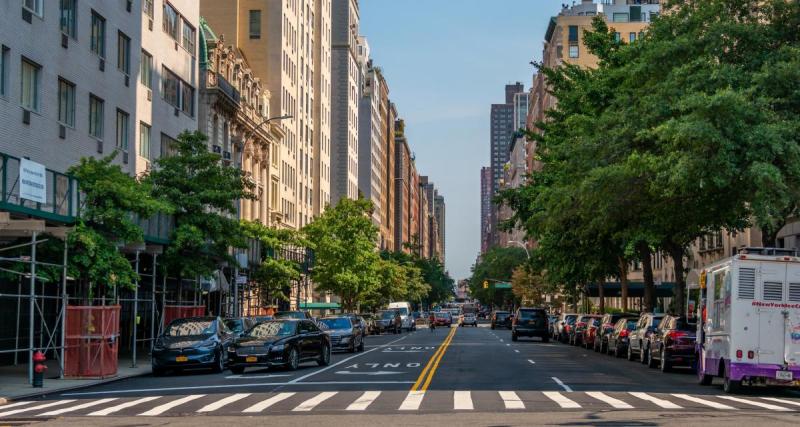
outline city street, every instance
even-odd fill
[[[12,402],[0,408],[0,423],[15,421],[39,421],[66,422],[65,418],[89,417],[89,423],[107,424],[133,417],[138,424],[153,417],[199,417],[202,424],[205,416],[273,416],[324,415],[337,423],[360,424],[351,417],[355,414],[396,416],[477,413],[494,414],[496,420],[508,418],[508,423],[523,422],[518,413],[534,414],[540,422],[589,421],[600,415],[614,418],[612,412],[625,411],[627,420],[656,417],[667,423],[695,413],[699,416],[728,416],[734,410],[739,416],[774,417],[774,421],[797,422],[794,413],[800,410],[800,395],[778,390],[766,390],[735,396],[724,395],[719,386],[703,387],[696,385],[694,375],[688,371],[664,374],[640,364],[557,343],[543,344],[537,339],[511,342],[509,330],[491,330],[485,323],[476,328],[440,328],[432,332],[422,328],[413,333],[369,337],[364,353],[335,354],[329,367],[304,364],[298,371],[252,369],[241,375],[198,372],[158,378],[147,376],[20,402]],[[366,424],[369,418],[357,419]]]

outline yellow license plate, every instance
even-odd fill
[[[247,357],[246,358],[246,362],[250,363],[251,362],[257,362],[258,360],[259,359],[255,356],[249,356]]]
[[[176,358],[176,362],[186,362],[188,361],[188,357],[186,356],[177,356]]]

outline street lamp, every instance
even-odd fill
[[[524,249],[527,257],[530,261],[530,255],[526,245],[521,242],[517,241],[510,241],[512,240],[508,241],[508,244],[511,244],[516,245]]]
[[[282,115],[284,116],[279,116],[268,118],[263,121],[254,127],[253,131],[257,130],[262,126],[273,120],[279,120],[295,118],[291,115]]]

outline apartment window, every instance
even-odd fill
[[[150,54],[143,50],[141,53],[140,72],[140,80],[143,85],[149,89],[152,89],[152,69],[153,59]]]
[[[154,1],[152,0],[143,0],[142,5],[144,14],[151,19],[155,18],[154,17]]]
[[[174,139],[162,133],[161,136],[161,157],[168,157],[174,155],[177,151],[177,141]]]
[[[621,40],[621,33],[617,32],[614,33],[614,38],[615,42],[619,43]]]
[[[182,40],[182,46],[189,52],[193,55],[195,54],[195,48],[196,32],[195,28],[190,25],[186,20],[183,20],[182,33],[183,37]]]
[[[637,37],[637,36],[636,32],[630,32],[629,35],[629,42],[633,43],[634,42],[636,41]]]
[[[180,99],[179,95],[180,87],[180,80],[176,75],[166,68],[163,68],[162,77],[163,84],[162,85],[162,96],[166,102],[180,109]]]
[[[576,43],[576,45],[570,45],[569,48],[569,57],[572,58],[578,58],[579,56],[579,47]]]
[[[106,23],[105,19],[94,11],[92,11],[91,24],[91,51],[93,52],[102,58],[105,58],[105,35]]]
[[[574,25],[570,25],[572,26],[569,26],[568,31],[569,42],[573,42],[577,43],[579,41],[578,36],[579,38],[578,33],[579,27]]]
[[[116,146],[121,149],[125,152],[127,152],[129,147],[129,114],[123,111],[118,109],[116,116]]]
[[[261,10],[249,10],[249,39],[261,39]]]
[[[627,13],[613,13],[612,18],[613,22],[629,22],[629,14]]]
[[[76,6],[76,0],[61,0],[60,5],[60,25],[62,33],[66,34],[72,38],[76,38],[76,17],[77,13]]]
[[[39,111],[39,94],[41,67],[23,57],[21,65],[21,85],[20,102],[22,107],[31,111]]]
[[[118,31],[118,69],[125,74],[128,75],[130,74],[130,38],[123,33]]]
[[[177,11],[170,4],[165,2],[163,8],[163,30],[175,40],[178,41],[178,31],[179,19]]]
[[[7,80],[9,61],[9,50],[6,46],[0,45],[0,96],[7,96]]]
[[[151,131],[151,127],[144,123],[145,122],[140,122],[139,131],[139,147],[138,152],[139,156],[149,159],[150,157],[150,149]]]
[[[58,95],[59,99],[58,110],[58,118],[59,122],[70,127],[75,127],[75,85],[63,79],[59,78],[58,83]]]
[[[90,95],[89,110],[89,135],[96,138],[101,139],[103,138],[103,129],[104,107],[104,101],[94,95]]]
[[[23,7],[33,13],[39,16],[42,16],[43,10],[42,4],[42,0],[23,0]]]
[[[194,99],[194,88],[193,88],[184,82],[181,82],[180,92],[181,94],[181,108],[183,112],[192,117],[194,113],[193,109]]]

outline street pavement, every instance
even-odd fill
[[[585,422],[590,414],[607,414],[593,420],[648,420],[646,425],[670,424],[689,414],[702,418],[737,415],[739,422],[746,419],[800,422],[800,394],[781,390],[757,390],[744,395],[724,395],[720,386],[700,387],[690,371],[663,374],[641,364],[558,343],[545,344],[536,339],[512,342],[509,330],[492,330],[484,325],[477,327],[422,329],[412,333],[368,337],[365,352],[335,354],[329,367],[304,364],[296,372],[280,369],[249,369],[242,375],[191,372],[165,377],[144,376],[0,406],[0,424],[15,422],[73,423],[81,419],[94,426],[97,418],[115,424],[123,420],[177,422],[179,416],[202,420],[211,417],[255,417],[268,415],[287,420],[322,415],[335,424],[360,425],[374,415],[406,418],[414,424],[427,425],[442,415],[493,414],[492,423],[470,424],[486,418],[463,418],[465,425],[484,425],[499,422],[507,425]],[[353,415],[362,415],[359,422],[351,422]]]

